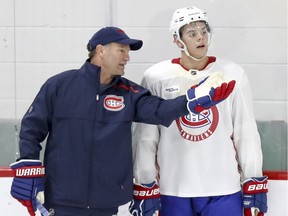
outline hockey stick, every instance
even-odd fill
[[[38,199],[36,199],[37,207],[37,208],[43,216],[53,216],[54,214],[48,212],[48,210],[40,203]]]
[[[259,211],[260,212],[258,208],[255,208],[254,212],[254,216],[258,216]]]

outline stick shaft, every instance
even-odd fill
[[[43,216],[50,216],[50,215],[47,209],[40,203],[38,199],[36,199],[37,203],[37,208]]]

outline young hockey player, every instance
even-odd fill
[[[181,51],[181,57],[161,62],[154,65],[145,72],[142,85],[150,90],[155,95],[168,99],[174,98],[184,93],[192,85],[197,83],[205,77],[216,72],[222,72],[227,79],[236,80],[235,89],[229,98],[211,109],[197,114],[190,113],[175,120],[168,128],[138,123],[135,127],[133,141],[135,186],[134,191],[135,196],[130,206],[130,211],[133,216],[148,216],[157,215],[159,208],[162,216],[242,216],[244,211],[245,216],[262,216],[267,210],[267,178],[262,173],[262,153],[260,139],[252,109],[252,101],[248,79],[243,68],[233,62],[211,56],[206,56],[211,37],[211,30],[206,13],[195,6],[178,9],[174,13],[170,24],[170,28],[175,44]]]

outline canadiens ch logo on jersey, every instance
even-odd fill
[[[218,124],[219,120],[219,115],[218,110],[216,106],[215,106],[210,109],[201,113],[202,114],[193,114],[191,115],[189,114],[178,119],[176,121],[177,126],[182,137],[190,141],[194,141],[195,142],[204,140],[211,136],[214,132]]]
[[[124,98],[121,96],[111,95],[107,95],[104,100],[104,107],[106,110],[113,111],[118,111],[122,110],[125,106],[124,102]]]

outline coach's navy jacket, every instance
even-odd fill
[[[47,141],[44,159],[44,164],[46,168],[45,200],[51,204],[88,208],[97,208],[116,207],[132,200],[133,190],[131,126],[133,121],[169,126],[173,120],[188,113],[186,106],[186,97],[182,96],[175,99],[166,101],[156,96],[151,96],[150,92],[142,87],[122,77],[116,77],[109,86],[100,86],[100,68],[87,61],[79,70],[72,70],[61,73],[52,77],[45,82],[22,120],[20,135],[20,158],[31,159],[39,159],[39,153],[41,149],[40,143],[47,137]]]

